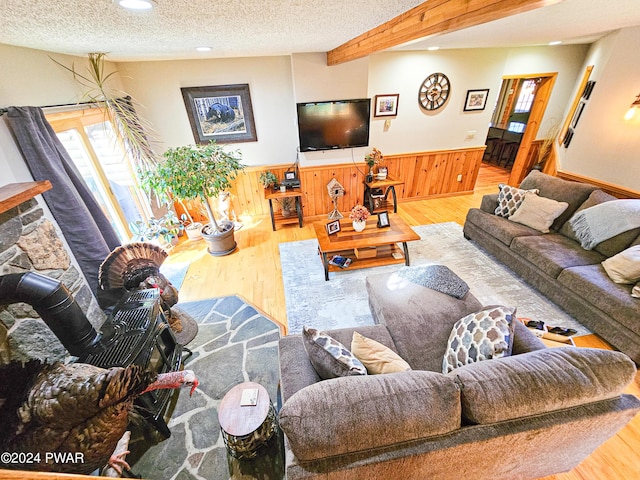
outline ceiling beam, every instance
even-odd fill
[[[327,65],[335,65],[349,61],[417,39],[431,35],[447,33],[462,29],[471,27],[560,2],[564,0],[429,0],[418,6],[371,30],[360,35],[327,53]]]

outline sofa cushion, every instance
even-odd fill
[[[521,183],[520,188],[525,189],[538,189],[540,196],[568,203],[568,208],[552,223],[551,230],[557,231],[575,212],[584,202],[597,187],[593,185],[565,180],[545,174],[533,169]]]
[[[542,233],[530,227],[514,222],[510,222],[506,219],[486,212],[479,209],[471,209],[468,212],[466,221],[474,225],[491,234],[495,238],[509,248],[514,238],[525,236],[540,236]]]
[[[500,358],[511,354],[513,343],[513,325],[516,320],[514,308],[499,306],[492,306],[463,317],[454,324],[447,343],[447,349],[443,359],[442,372],[447,373],[461,366],[485,360]]]
[[[525,190],[501,183],[498,185],[499,189],[498,199],[497,200],[498,204],[494,212],[497,216],[508,218],[515,213],[522,203],[527,192],[538,193],[538,189],[529,190]]]
[[[633,284],[640,281],[640,245],[631,247],[603,261],[602,265],[608,275],[615,283],[622,284]]]
[[[565,202],[560,202],[531,193],[527,193],[519,208],[509,217],[509,220],[528,226],[544,233],[548,233],[550,227],[554,221],[569,205]]]
[[[638,300],[631,297],[632,285],[625,285],[613,283],[600,264],[577,267],[571,267],[566,269],[559,275],[557,280],[569,290],[584,299],[586,303],[593,305],[620,324],[634,332],[638,332]]]
[[[313,367],[321,379],[329,379],[343,376],[358,375],[366,375],[367,371],[363,364],[355,357],[351,353],[344,345],[324,332],[320,332],[315,329],[303,326],[303,340],[306,352]]]
[[[635,364],[625,354],[607,350],[568,347],[546,349],[487,362],[481,362],[456,369],[448,375],[457,380],[461,388],[462,412],[464,418],[471,423],[487,424],[539,414],[615,397],[619,395],[634,378],[636,371]]]
[[[371,274],[366,279],[366,286],[369,297],[369,304],[375,322],[387,326],[399,355],[415,370],[427,370],[441,373],[442,361],[452,326],[456,321],[470,313],[483,309],[481,304],[470,292],[462,300],[413,283],[393,273]]]
[[[541,236],[531,236],[515,238],[511,246],[512,250],[553,278],[557,278],[565,268],[576,266],[598,264],[606,258],[598,252],[584,250],[574,241],[560,234],[554,233]]]
[[[351,345],[351,350],[352,354],[361,361],[366,368],[369,374],[382,374],[399,372],[412,369],[408,363],[402,359],[399,355],[389,348],[374,340],[364,336],[354,330]]]
[[[629,247],[632,243],[640,234],[640,228],[637,228],[617,235],[596,245],[594,249],[605,256],[610,257]],[[592,206],[600,204],[608,201],[617,200],[617,198],[600,190],[594,190],[589,196],[587,200],[577,209],[576,213]],[[562,226],[559,232],[572,239],[578,241],[571,223],[567,221]]]
[[[300,461],[308,461],[357,452],[439,435],[459,429],[461,421],[460,392],[454,380],[438,373],[422,371],[408,371],[386,375],[356,376],[338,378],[314,384],[295,393],[283,406],[279,414],[279,423],[287,438],[294,454]]]
[[[638,283],[636,283],[632,289],[631,296],[635,298],[640,298],[640,282]]]

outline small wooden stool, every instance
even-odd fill
[[[237,459],[254,458],[258,455],[260,447],[267,444],[277,429],[276,413],[265,388],[260,384],[253,382],[244,382],[234,387],[226,393],[221,402],[218,412],[218,418],[222,431],[223,439],[229,453]],[[257,389],[258,393],[256,405],[240,405],[244,390]]]

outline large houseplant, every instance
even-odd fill
[[[212,141],[208,144],[181,146],[167,150],[155,168],[140,172],[141,183],[146,190],[155,192],[160,198],[168,199],[168,193],[181,200],[200,199],[206,209],[209,223],[202,228],[202,235],[207,243],[209,253],[213,255],[224,255],[232,252],[236,247],[233,221],[217,221],[208,200],[212,197],[216,198],[222,192],[229,189],[238,172],[244,168],[240,161],[242,156],[239,151],[229,153],[222,146]]]

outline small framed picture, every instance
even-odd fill
[[[490,89],[483,89],[479,90],[468,90],[464,107],[464,111],[477,111],[485,109],[488,95]]]
[[[284,173],[285,179],[286,180],[296,180],[296,172],[294,171],[288,171]]]
[[[388,213],[387,211],[378,213],[378,218],[377,227],[380,228],[386,227],[390,226],[390,223]]]
[[[376,95],[374,103],[374,117],[396,116],[398,111],[399,94],[385,94],[383,95]]]
[[[334,220],[334,221],[327,223],[326,226],[327,233],[330,235],[334,234],[340,231],[341,227],[340,226],[340,221],[338,220]]]

